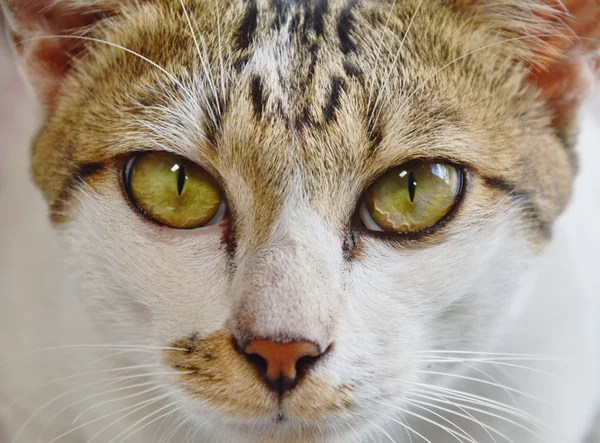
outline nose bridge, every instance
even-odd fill
[[[314,342],[322,349],[326,349],[330,342],[336,311],[340,298],[339,272],[332,251],[328,251],[326,242],[314,240],[310,233],[295,231],[278,233],[251,256],[245,258],[236,275],[233,290],[236,302],[233,321],[236,338],[242,343],[257,339],[266,339],[286,342],[298,340]]]

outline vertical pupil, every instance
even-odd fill
[[[179,169],[178,170],[177,184],[178,188],[178,195],[181,196],[183,191],[186,179],[185,169],[183,165],[180,165]]]
[[[411,203],[412,202],[414,202],[415,195],[417,184],[415,180],[414,172],[410,171],[408,178],[408,190]]]

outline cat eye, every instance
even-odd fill
[[[412,233],[431,227],[439,222],[447,216],[458,201],[462,186],[463,174],[458,167],[443,163],[410,162],[398,168],[390,170],[377,180],[367,191],[359,211],[361,219],[366,228],[373,231],[382,231],[398,233]]]
[[[133,158],[128,164],[125,172],[126,184],[130,198],[145,214],[164,225],[178,229],[190,229],[217,224],[223,219],[225,212],[225,205],[219,186],[211,175],[194,163],[179,156],[165,152],[149,152]]]

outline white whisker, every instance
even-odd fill
[[[462,350],[458,351],[448,350],[423,350],[421,351],[412,351],[411,354],[433,354],[440,355],[444,354],[461,355],[474,355],[482,358],[486,356],[499,357],[507,357],[505,358],[516,357],[530,359],[538,359],[556,361],[561,361],[560,359],[554,356],[550,356],[538,354],[516,353],[495,353],[479,351],[466,351]]]
[[[70,434],[89,425],[100,421],[112,416],[129,410],[135,408],[134,410],[120,417],[116,420],[93,436],[88,442],[90,442],[107,429],[119,421],[136,412],[148,405],[159,401],[163,398],[167,397],[170,394],[162,394],[164,395],[151,399],[145,400],[134,405],[126,407],[103,416],[94,419],[79,425],[60,435],[48,442],[49,443],[53,443]]]
[[[121,443],[125,441],[138,432],[154,423],[159,420],[169,416],[169,415],[173,414],[181,409],[181,407],[177,407],[172,409],[168,412],[161,415],[144,424],[133,432],[128,435],[119,441]],[[144,421],[159,412],[171,406],[182,403],[180,401],[176,401],[160,409],[154,413],[147,416],[142,420]],[[116,440],[117,436],[115,439],[111,440],[112,441]]]
[[[515,359],[483,359],[469,358],[465,359],[440,357],[441,358],[429,359],[417,359],[421,363],[459,363],[463,364],[472,363],[479,363],[491,365],[498,367],[508,367],[517,369],[521,369],[545,375],[554,378],[558,378],[557,375],[533,367],[508,363],[505,361],[515,361]],[[542,360],[522,359],[525,361],[537,361],[548,362],[552,360]]]
[[[473,365],[468,364],[463,362],[462,364],[470,369],[478,372],[487,377],[494,383],[499,386],[501,386],[504,391],[511,399],[515,405],[516,407],[520,407],[518,402],[512,394],[507,388],[505,385],[503,385],[495,378],[487,372]]]
[[[178,432],[180,428],[184,426],[187,421],[187,419],[184,415],[177,420],[172,425],[163,436],[159,442],[160,443],[169,443],[174,435]]]
[[[378,47],[374,64],[374,66],[377,66],[379,61],[384,40],[384,34],[382,31],[382,35]],[[385,23],[384,29],[387,29],[390,20],[397,2],[397,0],[393,0],[392,4]],[[369,90],[369,95],[367,103],[371,103],[373,89],[375,82],[371,82]]]
[[[449,373],[436,371],[421,370],[417,370],[414,372],[418,373],[432,375],[436,375],[461,379],[496,387],[515,393],[536,401],[545,405],[549,405],[549,403],[537,397],[517,389],[506,386],[505,385],[477,378],[453,373]]]
[[[97,403],[86,408],[81,412],[74,418],[73,423],[74,424],[80,420],[85,414],[91,410],[99,407],[103,405],[136,397],[145,394],[149,392],[155,391],[164,388],[160,382],[149,382],[132,386],[111,391],[113,392],[136,387],[142,387],[144,386],[160,384],[159,386],[155,386],[151,388],[129,395],[122,397],[114,398]],[[112,392],[110,391],[109,391],[105,393],[97,394],[96,396]]]
[[[130,49],[120,45],[107,41],[95,38],[82,36],[60,35],[52,35],[50,36],[43,36],[24,39],[24,41],[30,41],[50,39],[73,39],[89,41],[114,47],[122,50],[135,56],[148,63],[159,70],[171,79],[175,83],[184,90],[188,89],[171,73],[155,62],[144,56]]]
[[[412,16],[408,26],[401,41],[400,46],[389,68],[385,79],[383,84],[380,88],[373,107],[374,111],[377,107],[385,90],[389,83],[393,70],[396,66],[400,55],[405,43],[407,37],[413,24],[416,17],[422,5],[423,1],[424,0],[420,0]],[[375,122],[372,126],[372,121],[373,115],[370,116],[368,127],[374,127],[379,117],[379,112],[375,118]],[[371,136],[373,135],[371,131]]]
[[[460,404],[463,408],[486,415],[500,420],[513,425],[529,433],[537,438],[544,440],[543,436],[539,433],[528,427],[514,420],[505,416],[500,415],[496,413],[473,406],[466,404]],[[454,402],[449,400],[443,400],[437,399],[436,401],[451,405],[457,404]],[[461,399],[460,397],[449,397],[456,401],[461,400],[464,402],[469,402],[465,399]],[[480,406],[489,407],[493,409],[499,409],[493,407],[483,402]],[[527,422],[531,424],[536,424],[529,421]],[[426,397],[424,398],[433,399],[430,397]],[[422,394],[413,394],[419,396]],[[523,419],[525,421],[524,417],[518,417]],[[505,409],[503,412],[507,412]]]
[[[159,350],[187,351],[187,349],[171,347],[149,346],[140,346],[120,344],[76,344],[72,345],[64,345],[47,347],[25,352],[15,357],[16,358],[21,358],[43,352],[59,350],[72,350],[76,349],[79,350],[83,349],[100,350],[115,350],[119,349],[128,350],[132,352],[147,352]],[[11,360],[9,358],[4,360],[0,361],[0,365],[7,363]]]
[[[428,443],[432,443],[431,441],[418,432],[413,428],[407,425],[395,418],[386,414],[383,414],[385,417],[404,427],[404,428],[409,430],[416,435]]]
[[[495,417],[521,428],[539,437],[539,434],[517,422],[500,415],[492,413],[486,410],[475,408],[468,404],[473,404],[485,407],[499,412],[503,412],[515,417],[523,420],[539,428],[543,428],[552,432],[558,436],[566,440],[562,435],[546,423],[539,419],[521,410],[497,401],[485,398],[477,395],[438,386],[424,385],[420,383],[413,384],[425,386],[426,389],[412,389],[413,395],[419,396],[418,392],[429,393],[432,391],[442,392],[444,397],[462,401],[467,404],[461,404],[464,408],[482,413],[483,414]]]
[[[222,37],[221,32],[220,13],[220,9],[219,0],[215,0],[216,11],[217,25],[218,48],[220,69],[221,75],[221,88],[224,101],[226,99],[225,78],[224,79],[225,74],[223,61],[222,50]]]
[[[27,391],[23,396],[25,396],[38,390],[58,382],[89,375],[96,375],[120,371],[125,371],[130,369],[134,369],[160,366],[158,365],[139,365],[127,367],[100,371],[89,372],[81,374],[77,374],[59,378],[35,387]],[[45,403],[30,415],[20,428],[14,438],[14,441],[16,441],[28,424],[44,409],[55,401],[66,396],[70,393],[81,388],[77,387],[65,392]],[[12,409],[19,400],[12,401],[7,408],[7,410]]]
[[[570,38],[563,34],[539,34],[537,35],[530,35],[515,37],[488,44],[466,53],[456,58],[450,62],[444,65],[429,76],[425,80],[418,84],[414,91],[407,97],[402,106],[409,102],[421,89],[434,78],[441,72],[459,61],[464,59],[483,50],[498,46],[504,44],[517,41],[548,37],[557,37]],[[380,108],[374,121],[371,125],[372,127],[376,125],[379,120],[381,114],[382,108]],[[576,39],[585,39],[587,38],[577,36]],[[590,40],[596,40],[595,38]]]
[[[151,383],[155,384],[160,382],[146,382],[146,383],[123,387],[99,393],[85,397],[74,402],[61,409],[52,416],[44,425],[40,433],[39,439],[41,439],[50,423],[67,410],[83,402],[105,394],[135,387],[147,385]],[[105,383],[101,388],[106,388],[112,385],[135,378],[140,378],[146,376],[157,375],[153,374],[148,375],[144,374],[145,375],[140,375],[121,377],[114,378],[107,380],[97,381],[93,383],[90,383],[80,387],[74,388],[54,398],[52,401],[53,402],[66,395],[71,393],[71,392],[93,386],[98,384]]]
[[[478,420],[471,414],[466,414],[451,410],[442,406],[416,399],[406,400],[407,402],[416,406],[423,405],[435,408],[442,411],[452,414],[473,422],[482,427],[494,442],[496,442],[496,440],[490,432],[494,432],[495,433],[509,442],[515,443],[505,435],[499,431],[492,427]],[[449,401],[444,401],[444,403],[450,404],[458,408],[462,409],[462,407]],[[435,401],[435,397],[431,399]]]
[[[464,433],[458,432],[444,425],[415,412],[409,410],[401,407],[383,402],[378,400],[373,400],[386,407],[391,407],[405,414],[410,415],[426,422],[438,428],[443,430],[460,443],[464,443],[463,442],[462,438],[466,439],[472,443],[477,443],[473,438],[466,435]],[[434,413],[438,418],[441,418],[446,421],[450,421],[439,414]],[[453,422],[452,426],[456,426]]]
[[[203,67],[205,74],[215,98],[218,110],[218,114],[221,114],[220,106],[216,89],[210,70],[210,67],[205,59],[199,44],[196,32],[195,31],[190,17],[185,6],[184,0],[180,0],[181,6],[189,27],[194,43],[196,47],[199,58]],[[207,109],[211,114],[211,118],[213,123],[217,124],[217,119],[213,112],[209,102],[205,94],[205,98],[207,103]]]

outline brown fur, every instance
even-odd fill
[[[234,347],[231,332],[222,331],[201,339],[192,337],[179,340],[172,344],[174,348],[186,349],[187,351],[167,351],[163,352],[165,363],[182,372],[190,372],[181,376],[182,386],[192,395],[208,403],[216,409],[240,419],[258,419],[269,420],[280,412],[288,419],[297,419],[300,424],[323,424],[328,415],[338,413],[352,406],[352,394],[350,388],[344,387],[332,388],[330,383],[319,379],[316,375],[309,375],[279,403],[277,396],[264,383],[253,368]]]
[[[242,46],[239,35],[249,12],[242,1],[221,2],[222,49],[227,95],[208,98],[222,109],[216,126],[200,122],[194,151],[183,153],[215,173],[223,183],[236,219],[235,234],[258,244],[269,231],[283,201],[294,170],[311,171],[312,179],[305,184],[314,208],[328,208],[322,215],[342,231],[365,184],[387,169],[416,157],[437,157],[475,166],[484,176],[498,177],[533,207],[539,225],[549,225],[567,203],[574,170],[570,151],[572,140],[563,138],[564,128],[553,127],[552,106],[546,106],[526,80],[533,51],[521,41],[508,42],[479,51],[444,69],[450,62],[468,52],[528,32],[546,29],[540,19],[525,29],[519,19],[535,3],[517,2],[482,3],[474,20],[464,19],[468,9],[428,0],[415,15],[417,2],[402,2],[385,28],[389,3],[365,1],[357,4],[331,0],[319,26],[314,25],[315,9],[292,4],[280,12],[297,23],[290,47],[295,48],[289,76],[279,79],[286,95],[279,99],[263,78],[261,88],[251,86],[261,71],[244,65],[257,46],[276,35],[277,12],[258,2],[257,21],[252,40]],[[34,178],[53,208],[62,207],[69,186],[83,164],[107,162],[115,156],[153,147],[148,132],[137,123],[141,117],[160,126],[165,117],[156,110],[138,105],[161,104],[160,90],[183,100],[184,93],[156,68],[130,53],[102,44],[80,42],[87,50],[73,63],[56,104],[35,143],[33,164]],[[185,83],[193,72],[204,72],[178,0],[141,2],[95,3],[110,11],[111,20],[98,22],[86,35],[120,44],[156,62]],[[217,18],[215,8],[188,1],[186,7],[203,38],[213,79],[220,86],[219,42],[213,28]],[[385,86],[389,67],[400,48],[400,57],[390,74],[383,99],[373,108],[375,94]],[[406,29],[414,15],[411,36],[403,41],[397,30]],[[347,33],[339,34],[340,22],[344,16],[349,23]],[[257,90],[263,95],[258,116],[255,102]],[[373,115],[379,115],[375,127],[368,127]]]

